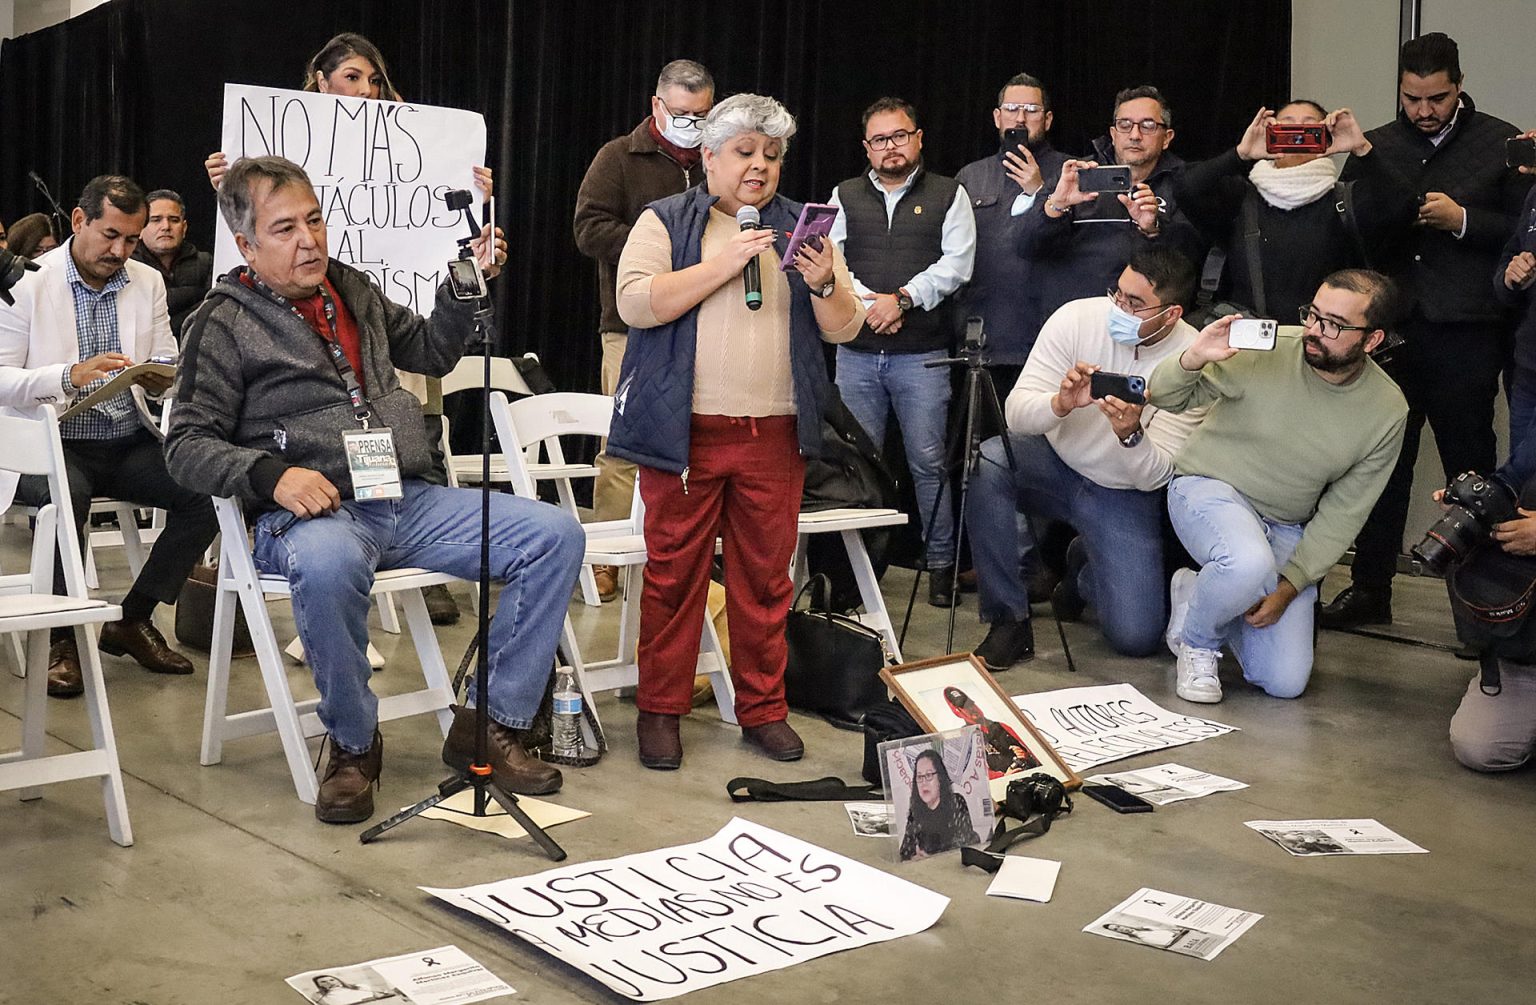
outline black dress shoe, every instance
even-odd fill
[[[1391,598],[1391,588],[1366,587],[1354,585],[1344,589],[1328,604],[1321,609],[1319,624],[1324,629],[1346,629],[1367,625],[1386,625],[1392,623]]]
[[[76,697],[83,693],[83,679],[75,639],[73,635],[51,642],[46,690],[49,697],[64,698]]]
[[[1034,642],[1031,622],[1000,618],[991,624],[988,634],[982,643],[975,648],[974,653],[990,672],[1006,671],[1018,663],[1032,659],[1034,655]]]
[[[460,610],[455,600],[444,584],[434,584],[423,589],[422,594],[432,625],[441,626],[456,624],[460,618]]]
[[[954,584],[954,568],[952,565],[929,570],[929,603],[933,606],[947,608],[955,606],[957,602],[956,595],[953,588]]]
[[[129,655],[144,668],[157,673],[184,675],[193,674],[194,668],[190,661],[180,654],[169,648],[163,636],[149,619],[125,620],[103,624],[99,644],[100,651],[113,655]]]

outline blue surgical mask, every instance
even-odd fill
[[[1145,341],[1139,333],[1144,320],[1120,307],[1112,301],[1108,318],[1108,332],[1114,342],[1121,345],[1136,346]],[[1165,308],[1158,315],[1166,313],[1169,308]]]

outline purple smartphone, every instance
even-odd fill
[[[839,211],[838,207],[828,204],[806,203],[803,208],[781,262],[781,271],[788,271],[793,267],[794,259],[802,244],[811,241],[818,242],[829,235],[832,225]],[[820,245],[813,243],[813,248]]]

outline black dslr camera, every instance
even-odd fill
[[[1426,533],[1424,538],[1411,552],[1434,574],[1443,575],[1450,566],[1465,559],[1474,547],[1489,539],[1494,525],[1516,517],[1516,495],[1497,478],[1468,471],[1459,475],[1446,487],[1440,502],[1450,508]]]
[[[1063,813],[1070,813],[1073,808],[1072,800],[1059,780],[1042,772],[1037,772],[1025,777],[1012,780],[1007,785],[1002,806],[998,807],[1000,815],[1027,822],[1033,814],[1039,814],[1043,830],[1048,830],[1053,819]]]

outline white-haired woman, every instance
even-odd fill
[[[675,768],[681,763],[680,716],[688,713],[715,539],[722,537],[737,714],[745,739],[776,760],[798,760],[804,745],[786,720],[784,623],[791,596],[788,568],[794,550],[805,457],[819,453],[821,412],[830,389],[821,342],[846,342],[858,333],[865,314],[832,242],[801,249],[788,271],[778,267],[801,207],[777,194],[782,162],[796,122],[775,99],[744,93],[717,104],[703,125],[704,184],[648,206],[631,232],[618,268],[618,312],[631,327],[619,383],[608,452],[638,464],[648,554],[641,604],[637,735],[641,763],[657,770]],[[756,258],[761,276],[761,309],[747,308],[742,269]],[[735,213],[748,205],[759,212],[763,230],[741,230]]]

